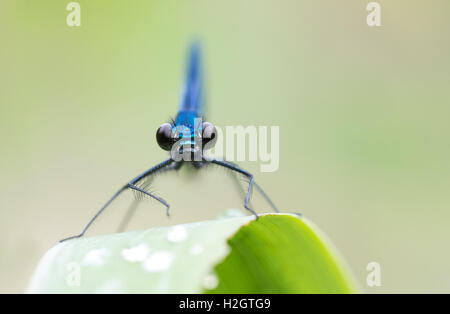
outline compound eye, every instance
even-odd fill
[[[203,149],[205,149],[212,148],[215,144],[217,140],[217,131],[215,127],[212,123],[206,122],[205,121],[202,125],[202,135]]]
[[[172,129],[172,125],[168,123],[163,123],[158,129],[156,133],[156,138],[159,145],[162,149],[167,151],[171,150],[172,144],[173,146]]]

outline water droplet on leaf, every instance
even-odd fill
[[[218,277],[214,274],[211,274],[204,277],[203,282],[203,287],[206,289],[213,289],[217,287],[219,283]]]
[[[198,255],[202,253],[204,249],[202,245],[197,244],[193,246],[190,249],[190,253],[193,255]]]
[[[171,242],[180,242],[184,241],[187,237],[187,231],[185,227],[183,226],[174,226],[170,232],[168,234],[168,240]]]
[[[123,249],[121,253],[124,259],[130,262],[141,262],[145,260],[150,252],[150,250],[149,246],[145,243],[142,243],[138,245],[129,249]]]
[[[146,270],[150,272],[159,272],[167,270],[171,265],[174,259],[174,254],[170,252],[166,251],[160,251],[152,254],[150,256],[144,263],[143,265]]]
[[[101,266],[105,264],[106,260],[106,258],[109,254],[108,250],[104,248],[100,248],[102,249],[94,249],[88,252],[84,258],[83,260],[83,264],[93,266]]]

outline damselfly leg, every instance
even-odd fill
[[[142,189],[135,185],[139,181],[162,170],[166,167],[170,165],[174,162],[171,158],[168,159],[153,167],[148,170],[135,178],[128,183],[128,184],[124,186],[118,191],[113,196],[94,216],[85,227],[80,234],[61,240],[60,243],[71,239],[78,238],[82,237],[87,231],[94,222],[99,216],[121,193],[129,188],[133,189],[157,200],[161,203],[166,207],[166,213],[170,212],[169,211],[170,205],[163,199],[149,192]]]
[[[245,170],[228,162],[214,159],[209,160],[205,158],[205,160],[217,165],[227,168],[231,170],[239,173],[245,176],[249,179],[249,182],[247,194],[245,198],[244,207],[258,218],[258,216],[256,212],[249,206],[250,196],[251,194],[254,181],[254,177],[252,174]]]
[[[135,213],[141,200],[136,194],[136,198],[133,201],[124,217],[118,227],[117,232],[122,232],[125,230]],[[158,171],[158,174],[163,173],[174,170],[179,170],[183,163],[177,162],[175,162],[171,164],[162,168]],[[148,180],[148,181],[142,188],[144,189],[150,185],[150,180]],[[147,177],[140,179],[142,180],[146,178],[150,179],[154,177],[147,176]],[[168,217],[169,216],[169,212],[167,211],[166,213]],[[139,183],[139,181],[135,183]]]
[[[277,213],[281,212],[279,210],[274,203],[270,198],[268,195],[256,181],[254,181],[253,184],[254,186],[263,197],[269,204],[276,213]],[[235,184],[239,192],[242,192],[242,187],[236,175],[236,171],[232,171],[232,177]],[[227,161],[223,158],[222,160],[236,167],[237,168],[241,168],[240,166],[235,163],[228,161]],[[251,201],[248,203],[251,204]]]

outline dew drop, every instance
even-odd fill
[[[152,254],[149,257],[143,264],[144,267],[147,271],[152,272],[159,272],[167,270],[171,265],[174,259],[174,254],[170,252],[166,251],[160,251]]]
[[[168,240],[171,242],[180,242],[184,241],[187,237],[188,234],[186,228],[183,226],[174,226],[170,232],[168,234]]]
[[[202,245],[198,244],[195,245],[190,248],[190,254],[194,255],[198,255],[202,253],[204,249]]]
[[[206,289],[213,289],[217,287],[219,283],[218,277],[214,274],[211,274],[204,277],[203,282],[203,287]]]
[[[106,258],[109,254],[107,249],[103,248],[99,249],[96,249],[89,251],[86,255],[83,260],[83,264],[87,265],[96,266],[101,266],[105,264],[106,260],[105,261]]]
[[[142,243],[134,247],[127,249],[123,249],[121,253],[122,253],[122,257],[126,260],[130,262],[143,262],[148,256],[150,252],[150,248],[149,247],[146,243]]]

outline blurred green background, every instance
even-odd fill
[[[273,173],[259,173],[259,163],[243,163],[283,210],[301,212],[325,231],[348,261],[365,292],[450,292],[450,252],[448,248],[450,213],[450,127],[449,123],[450,35],[450,7],[448,1],[379,1],[382,8],[382,27],[367,27],[367,1],[261,1],[119,1],[81,0],[81,28],[66,26],[66,1],[1,0],[0,5],[0,240],[0,292],[23,292],[40,257],[61,238],[78,233],[91,217],[122,184],[167,156],[156,144],[154,136],[157,127],[176,113],[184,71],[186,47],[193,37],[203,42],[206,67],[208,119],[219,125],[280,125],[280,169]],[[224,171],[212,170],[193,175],[184,171],[157,178],[152,189],[171,203],[172,217],[167,219],[161,206],[155,202],[144,203],[130,229],[138,229],[214,218],[225,208],[242,208],[242,202]],[[112,233],[132,198],[131,193],[121,198],[95,226],[90,234]],[[381,264],[382,287],[366,287],[366,265],[373,260]],[[264,202],[256,200],[255,204],[263,210]]]

